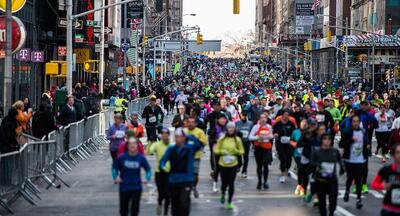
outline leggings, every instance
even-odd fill
[[[244,145],[245,152],[243,156],[243,164],[242,173],[247,173],[248,164],[249,160],[250,143],[251,142],[246,141],[244,142],[243,143],[243,147]]]
[[[168,173],[163,172],[165,171],[160,171],[155,174],[155,179],[158,192],[158,205],[161,207],[164,200],[164,214],[168,214],[168,210],[170,202],[168,191]]]
[[[128,216],[129,209],[129,205],[131,202],[131,216],[137,216],[139,215],[140,203],[141,195],[142,191],[140,190],[130,190],[132,191],[120,192],[120,212],[121,216]]]
[[[254,154],[257,166],[257,172],[258,182],[261,183],[262,183],[262,175],[263,177],[264,183],[268,182],[269,168],[269,164],[271,163],[272,159],[272,153],[271,149],[265,149],[259,146],[255,146],[255,149]]]
[[[293,151],[292,147],[288,144],[278,144],[277,147],[278,154],[280,162],[280,169],[282,173],[286,172],[290,169],[292,161]]]
[[[383,156],[388,153],[389,148],[388,144],[390,133],[391,132],[387,131],[385,132],[376,132],[377,144],[376,153],[378,153],[380,148],[381,150],[382,148],[382,154]]]
[[[238,167],[220,167],[221,183],[222,181],[221,187],[221,191],[224,196],[228,187],[229,187],[228,192],[228,203],[231,203],[234,193],[234,184],[236,176],[237,168]]]
[[[338,186],[337,180],[336,177],[334,179],[324,180],[323,182],[319,180],[316,180],[315,185],[316,189],[316,193],[318,197],[319,202],[319,206],[320,215],[323,216],[333,216],[337,206]],[[329,198],[329,215],[326,208],[326,196],[330,197]]]
[[[309,176],[311,172],[310,165],[311,164],[303,164],[299,163],[298,170],[298,181],[299,185],[301,185],[304,189],[306,192],[309,182]]]
[[[382,216],[400,216],[400,213],[393,212],[383,209],[382,208],[381,215]]]
[[[191,187],[191,183],[180,183],[176,184],[170,184],[169,187],[171,196],[172,212],[172,216],[189,216],[190,214],[191,200],[190,201]]]
[[[215,182],[218,182],[219,167],[217,162],[218,160],[218,155],[217,157],[214,153],[214,148],[213,148],[215,144],[211,144],[210,142],[209,146],[210,150],[210,160],[211,168],[213,171],[213,178]]]
[[[362,181],[362,179],[364,171],[365,164],[363,162],[362,164],[350,163],[346,162],[345,164],[347,173],[346,188],[346,193],[349,193],[350,188],[354,180],[356,187],[357,199],[361,199]]]

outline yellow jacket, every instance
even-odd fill
[[[222,167],[234,167],[238,165],[238,156],[243,155],[245,151],[242,142],[240,138],[236,136],[235,137],[231,137],[223,136],[218,140],[216,145],[214,151],[215,154],[220,156],[218,164]]]
[[[208,144],[208,139],[206,135],[202,129],[198,128],[194,128],[193,130],[188,130],[188,134],[191,135],[192,135],[198,139],[204,146],[207,146]],[[196,152],[194,157],[196,160],[201,159],[202,154],[202,150]]]
[[[155,171],[156,173],[160,172],[159,165],[160,167],[160,161],[163,156],[169,145],[164,143],[163,141],[159,141],[148,145],[146,152],[147,155],[155,154],[157,162],[156,161]],[[167,163],[164,170],[164,171],[169,172],[170,170],[170,164],[168,161]]]

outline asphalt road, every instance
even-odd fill
[[[111,177],[111,161],[107,147],[88,160],[80,162],[78,166],[73,169],[73,171],[61,177],[72,187],[68,188],[64,186],[60,189],[52,188],[48,190],[42,188],[41,200],[37,200],[37,206],[32,206],[21,198],[12,206],[16,216],[50,216],[60,215],[83,216],[93,215],[100,216],[118,215],[118,186],[113,184]],[[209,154],[207,152],[203,157],[201,165],[199,190],[200,194],[200,199],[192,199],[191,215],[198,216],[257,216],[318,215],[318,210],[305,203],[293,193],[296,185],[295,174],[283,184],[278,182],[279,172],[279,162],[276,158],[270,168],[269,190],[256,191],[256,182],[255,161],[252,155],[250,159],[248,178],[243,180],[239,175],[235,184],[236,190],[234,198],[235,210],[227,210],[218,202],[220,194],[212,192],[211,188],[212,182],[210,178]],[[361,215],[366,216],[374,216],[379,215],[383,194],[375,190],[363,195],[364,207],[360,210],[355,209],[355,196],[351,196],[350,202],[344,203],[342,198],[344,188],[345,176],[340,178],[339,199],[336,215],[347,216]],[[145,186],[141,204],[141,215],[155,215],[157,193],[153,181]],[[382,165],[379,158],[374,157],[370,158],[369,183],[377,171]],[[155,161],[154,156],[148,156],[149,161],[154,165]],[[0,214],[6,215],[4,210],[0,208]]]

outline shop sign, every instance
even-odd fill
[[[349,47],[370,47],[374,45],[374,46],[383,47],[396,47],[400,46],[400,36],[396,35],[352,35],[348,36],[344,36],[344,44]]]
[[[14,16],[12,18],[12,52],[15,53],[21,49],[25,43],[26,39],[26,35],[27,33],[24,25],[22,21],[18,18]],[[6,42],[6,17],[4,16],[0,16],[0,51],[4,52],[5,54]]]

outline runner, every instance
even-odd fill
[[[166,172],[167,166],[167,162],[170,162],[171,169],[168,178],[170,196],[172,207],[172,216],[188,216],[190,213],[190,204],[191,206],[190,196],[194,179],[194,156],[196,152],[202,148],[202,144],[197,139],[192,136],[187,136],[187,134],[182,127],[175,130],[175,144],[168,147],[164,155],[160,161],[160,168]]]
[[[240,168],[239,159],[245,152],[241,139],[236,134],[236,130],[235,125],[232,121],[227,124],[227,133],[219,139],[215,147],[215,155],[219,156],[218,164],[221,177],[221,198],[220,200],[221,204],[225,204],[225,196],[226,190],[229,186],[228,195],[228,200],[226,208],[229,209],[233,209],[232,199],[234,194],[234,187],[237,169]]]
[[[113,162],[117,159],[118,150],[120,146],[125,140],[125,135],[127,131],[127,127],[123,122],[123,117],[121,113],[117,113],[114,115],[114,119],[115,123],[111,126],[107,132],[107,138],[110,142],[110,152]]]
[[[337,165],[338,163],[340,166],[340,174],[343,175],[344,173],[344,169],[341,158],[340,153],[337,149],[333,148],[333,142],[332,137],[328,134],[323,134],[322,139],[321,148],[313,153],[311,159],[311,166],[314,173],[315,185],[316,193],[318,197],[319,201],[319,210],[321,216],[333,216],[337,205],[338,189],[338,180],[336,175]],[[327,212],[326,205],[326,196],[330,197],[329,198],[329,212]]]
[[[129,205],[131,205],[130,210],[130,216],[138,216],[139,214],[141,195],[142,193],[141,168],[145,169],[146,173],[146,180],[150,181],[152,176],[152,172],[149,164],[146,159],[143,155],[138,153],[138,147],[136,143],[136,139],[132,138],[127,141],[127,147],[128,151],[121,156],[117,158],[113,164],[112,174],[115,184],[120,184],[120,216],[128,216],[129,209]]]
[[[142,117],[145,121],[146,132],[149,143],[157,141],[157,130],[159,126],[160,122],[162,124],[163,119],[164,115],[160,106],[156,103],[157,99],[155,96],[151,96],[150,103],[150,104],[145,107],[143,111]]]
[[[342,135],[342,137],[339,146],[344,149],[343,157],[345,161],[346,170],[347,172],[346,189],[344,197],[344,201],[347,202],[349,201],[349,191],[351,186],[354,180],[356,186],[356,190],[357,196],[356,205],[357,209],[361,209],[363,206],[361,198],[362,184],[362,178],[364,170],[365,169],[364,164],[368,155],[368,148],[370,148],[370,144],[368,140],[368,136],[364,129],[360,128],[360,117],[356,115],[351,118],[351,128],[347,129]]]
[[[162,205],[164,201],[164,216],[168,215],[168,211],[170,202],[170,199],[168,193],[168,174],[170,170],[170,162],[166,163],[164,170],[159,168],[160,161],[169,145],[170,145],[170,131],[166,128],[161,129],[161,140],[155,143],[152,143],[147,146],[147,154],[152,155],[150,154],[155,154],[157,160],[155,168],[155,179],[158,191],[158,204],[156,210],[157,215],[162,215]]]
[[[272,161],[272,145],[274,136],[273,130],[271,125],[267,124],[267,118],[265,114],[261,114],[260,119],[256,125],[252,128],[249,136],[249,140],[253,142],[254,146],[254,154],[257,166],[257,175],[258,179],[257,190],[261,190],[262,185],[264,189],[269,189],[268,179],[269,171],[269,166]]]
[[[242,159],[243,161],[243,165],[241,173],[242,174],[242,178],[247,178],[247,171],[249,159],[250,145],[249,135],[251,130],[253,126],[253,122],[247,120],[247,113],[243,111],[240,115],[240,121],[236,122],[236,128],[237,132],[241,138],[244,146],[245,152]]]
[[[290,120],[289,122],[289,117],[290,111],[286,109],[282,112],[282,117],[281,121],[274,125],[273,130],[275,138],[276,144],[276,149],[278,153],[280,164],[281,175],[279,179],[280,184],[285,182],[285,176],[289,176],[288,172],[291,166],[293,154],[293,148],[290,144],[292,134],[296,127]]]
[[[384,196],[382,209],[381,216],[400,216],[400,186],[399,182],[400,176],[400,143],[398,143],[394,145],[393,144],[391,152],[393,159],[393,163],[384,167],[379,170],[377,175],[374,179],[371,185],[372,189],[381,191],[386,190],[385,196]]]

